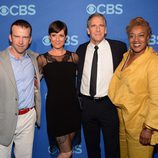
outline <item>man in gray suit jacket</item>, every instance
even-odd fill
[[[11,157],[11,151],[14,144],[14,154],[16,158],[32,158],[32,149],[34,134],[35,123],[37,119],[37,125],[40,125],[40,107],[41,102],[40,95],[40,83],[38,67],[36,59],[37,55],[28,49],[29,46],[32,40],[31,33],[32,35],[32,27],[27,21],[23,20],[17,20],[11,25],[9,38],[11,45],[5,50],[0,53],[0,158],[7,158]]]

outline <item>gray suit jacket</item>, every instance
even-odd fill
[[[18,115],[18,93],[16,85],[16,83],[14,75],[9,57],[9,50],[7,47],[7,49],[1,52],[0,53],[0,144],[7,146],[11,143],[16,128]],[[36,75],[35,79],[37,84],[36,83],[35,90],[35,106],[37,117],[37,123],[40,127],[40,115],[41,107],[40,88],[40,81],[38,67],[36,59],[36,53],[31,52],[33,51],[28,50],[27,52],[31,59],[35,69]]]

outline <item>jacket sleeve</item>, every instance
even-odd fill
[[[158,56],[155,55],[155,59],[151,61],[149,68],[147,71],[148,75],[148,86],[149,98],[146,104],[148,104],[145,106],[148,106],[148,112],[145,120],[145,124],[153,128],[158,130]]]

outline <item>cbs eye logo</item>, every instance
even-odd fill
[[[44,36],[42,40],[42,43],[46,46],[50,46],[51,42],[50,44],[49,36]]]
[[[96,12],[96,6],[93,4],[89,4],[86,9],[88,14],[92,14]]]
[[[0,6],[0,15],[5,16],[9,13],[9,8],[6,6]]]

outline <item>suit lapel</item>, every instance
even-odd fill
[[[10,60],[9,53],[9,52],[7,49],[6,51],[2,53],[2,58],[0,58],[2,65],[4,69],[8,76],[8,77],[15,88],[17,89],[16,84],[16,83],[15,79],[14,74]]]
[[[88,46],[89,42],[85,44],[81,50],[80,54],[81,53],[80,58],[79,62],[80,60],[80,64],[81,70],[80,68],[81,74],[83,73],[83,69],[85,58],[87,46]]]
[[[117,66],[117,61],[116,63],[117,58],[116,60],[117,56],[117,55],[114,53],[118,51],[115,50],[115,46],[114,46],[112,41],[108,39],[106,39],[109,43],[111,49],[112,55],[112,57],[113,61],[112,59],[113,63],[113,68],[114,66],[113,71],[115,70]]]
[[[38,90],[39,88],[39,82],[40,84],[39,73],[38,66],[34,56],[30,53],[32,52],[27,51],[28,55],[30,58],[33,64],[35,71],[35,86]]]

